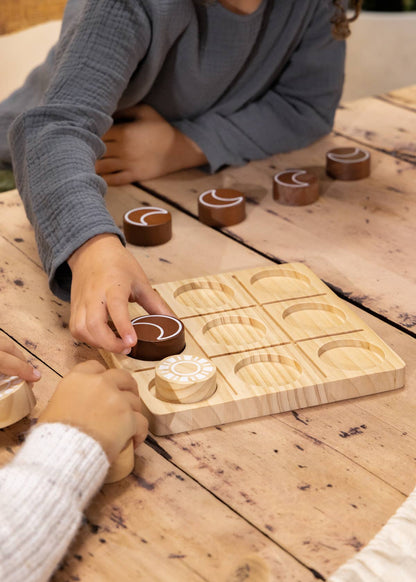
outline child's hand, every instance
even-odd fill
[[[121,112],[116,116],[116,121],[122,121],[114,125],[103,137],[107,149],[105,154],[96,164],[96,172],[103,177],[111,187],[154,178],[182,169],[203,165],[207,160],[202,151],[193,141],[171,125],[149,105],[139,105]]]
[[[75,338],[96,347],[100,347],[116,353],[128,353],[138,340],[131,322],[128,310],[128,301],[137,302],[152,314],[172,315],[171,311],[156,291],[152,289],[141,267],[129,251],[125,249],[116,235],[104,234],[93,237],[73,253],[68,262],[72,271],[71,304],[70,331]],[[115,335],[108,325],[109,316],[113,322],[119,334],[120,338]]]
[[[15,343],[5,336],[0,333],[0,373],[12,376],[16,376],[28,382],[35,382],[40,379],[41,373],[26,361],[24,354],[16,347]]]
[[[103,448],[110,462],[113,462],[132,436],[137,447],[145,438],[148,430],[148,423],[144,416],[140,414],[141,404],[134,378],[127,371],[116,369],[106,370],[103,365],[96,361],[87,361],[75,366],[71,372],[61,380],[45,411],[40,416],[38,423],[58,422],[71,425],[78,428],[98,441]]]

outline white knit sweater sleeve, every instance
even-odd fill
[[[328,578],[327,582],[415,582],[416,578],[416,490],[415,488],[408,498],[373,539],[358,554],[343,565],[333,575]]]
[[[80,524],[83,510],[102,484],[109,466],[108,460],[101,446],[92,438],[73,427],[58,423],[39,425],[33,429],[11,463],[0,470],[0,581],[5,582],[42,582],[48,580],[65,553],[69,544]]]

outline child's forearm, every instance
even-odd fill
[[[0,579],[4,582],[46,582],[63,556],[81,521],[82,512],[104,480],[109,464],[107,457],[100,445],[92,438],[72,427],[60,424],[43,424],[34,429],[12,462],[0,471]]]

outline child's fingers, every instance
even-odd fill
[[[85,340],[90,346],[101,348],[108,351],[116,353],[129,353],[130,349],[126,346],[122,340],[115,335],[106,322],[100,320],[96,320],[92,315],[88,321],[87,328],[85,335]]]
[[[136,381],[130,373],[125,370],[117,369],[110,369],[105,372],[106,380],[116,385],[118,390],[122,391],[124,397],[130,402],[130,396],[132,396],[131,403],[134,404],[134,409],[138,411],[140,410],[140,399],[138,395],[138,390]]]
[[[118,157],[110,157],[101,159],[96,162],[95,167],[96,173],[101,175],[104,174],[109,174],[123,170],[123,164],[122,160]]]
[[[128,307],[128,298],[118,288],[114,287],[109,290],[107,298],[108,305],[107,306],[110,317],[125,345],[125,347],[133,347],[137,342],[137,337],[133,326],[131,322]]]
[[[151,284],[141,284],[137,292],[135,293],[134,300],[138,303],[150,314],[170,315],[173,316],[175,315],[167,304],[157,292],[149,285]]]
[[[102,174],[101,176],[106,182],[110,186],[120,186],[129,184],[133,182],[134,178],[131,172],[127,170],[123,171],[117,172],[116,173]]]
[[[91,346],[101,348],[116,353],[121,353],[126,350],[126,347],[121,339],[117,338],[107,324],[107,315],[106,310],[92,309],[86,316],[83,310],[71,313],[70,324],[70,330],[73,337],[80,341],[84,342]],[[101,312],[104,311],[104,316]]]
[[[19,357],[17,357],[13,354],[4,352],[0,352],[0,372],[7,375],[13,376],[17,376],[22,379],[29,382],[34,382],[40,379],[41,375],[40,371],[36,369],[31,365]]]
[[[80,373],[91,374],[105,373],[107,370],[104,365],[96,360],[88,360],[74,366],[73,371]]]
[[[133,438],[135,447],[136,448],[144,441],[148,433],[149,426],[146,418],[142,414],[135,412],[136,422],[136,432]]]
[[[118,139],[114,139],[113,137],[113,139],[109,141],[105,141],[106,150],[104,154],[96,161],[101,161],[105,159],[114,158],[120,158],[120,140]]]
[[[17,347],[16,343],[7,337],[0,334],[0,352],[5,352],[15,356],[25,361],[25,357],[22,351]]]

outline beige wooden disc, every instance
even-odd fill
[[[165,358],[158,364],[155,370],[155,379],[156,395],[159,399],[172,402],[184,403],[197,402],[205,399],[209,397],[215,392],[216,386],[216,367],[211,361],[203,357],[187,354],[180,354]]]
[[[36,401],[33,392],[26,382],[15,376],[7,376],[0,373],[0,429],[9,426],[20,420],[29,414],[35,405]]]

